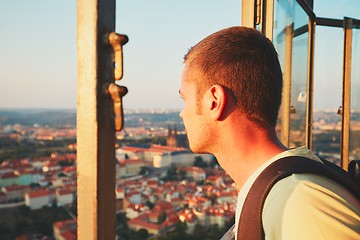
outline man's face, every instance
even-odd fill
[[[193,152],[200,153],[206,152],[205,149],[206,127],[204,115],[200,113],[202,113],[202,109],[203,105],[202,103],[203,97],[196,94],[196,88],[194,83],[187,80],[187,74],[183,74],[180,91],[179,90],[180,95],[184,102],[184,106],[181,112],[180,111],[180,116],[183,120],[189,142],[190,148]]]

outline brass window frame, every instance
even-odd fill
[[[291,70],[292,66],[291,62],[292,48],[292,41],[293,35],[298,35],[303,33],[304,29],[308,30],[309,35],[308,38],[308,55],[307,80],[307,87],[306,91],[307,95],[306,110],[306,131],[305,146],[312,150],[312,128],[313,98],[314,58],[315,30],[315,22],[316,16],[312,10],[313,1],[296,0],[307,14],[309,18],[308,24],[298,29],[295,29],[288,33],[289,29],[285,29],[286,33],[286,41],[287,41],[285,53],[286,62],[288,62],[285,67],[285,72],[283,88],[283,96],[281,114],[281,133],[280,138],[281,142],[289,147],[290,133],[291,95]],[[242,25],[245,26],[259,29],[267,37],[271,40],[273,40],[274,6],[275,0],[264,0],[260,2],[252,0],[242,0]],[[260,13],[260,16],[256,16],[256,13]],[[256,8],[261,7],[260,11]],[[260,17],[260,20],[254,21]],[[256,22],[259,26],[256,26]]]
[[[302,7],[309,17],[308,26],[309,37],[308,38],[308,62],[307,83],[306,124],[306,146],[311,150],[313,146],[312,139],[313,97],[314,91],[314,60],[315,30],[317,25],[321,26],[340,27],[344,29],[344,46],[343,69],[343,80],[342,109],[340,112],[342,116],[341,145],[341,167],[348,170],[349,152],[350,118],[351,98],[351,71],[352,37],[352,29],[356,29],[360,28],[360,20],[348,18],[340,19],[342,20],[316,17],[313,11],[313,0],[296,0],[298,4]],[[273,40],[274,4],[275,0],[242,0],[242,25],[249,27],[256,28],[263,32],[269,39]],[[290,126],[290,115],[291,77],[291,58],[292,44],[291,39],[286,37],[287,45],[287,49],[285,50],[286,66],[284,79],[281,121],[281,133],[280,140],[287,146],[289,146]],[[300,28],[294,30],[293,34],[296,35],[297,30],[301,32]]]

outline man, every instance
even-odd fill
[[[211,153],[216,157],[219,163],[235,182],[240,190],[237,203],[234,230],[228,232],[224,238],[236,236],[239,218],[245,198],[252,184],[261,172],[271,163],[282,157],[294,155],[307,157],[316,161],[320,161],[313,153],[304,147],[289,150],[278,140],[275,129],[279,108],[281,103],[282,81],[282,74],[276,51],[270,41],[254,29],[242,27],[231,27],[215,33],[207,37],[190,49],[184,59],[185,66],[180,90],[179,92],[184,101],[184,107],[180,114],[182,118],[186,129],[191,150],[197,153]],[[360,230],[359,203],[349,192],[332,181],[313,174],[294,174],[275,184],[266,199],[262,214],[263,227],[266,239],[278,240],[305,239],[359,239]]]

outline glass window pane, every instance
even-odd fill
[[[351,78],[351,106],[350,129],[350,137],[349,156],[349,160],[360,159],[360,71],[359,67],[360,61],[360,29],[353,29],[352,34],[352,55]]]
[[[308,36],[308,30],[307,26],[308,22],[308,16],[296,1],[292,6],[286,1],[276,1],[275,6],[275,12],[274,37],[273,41],[278,53],[284,76],[284,81],[288,81],[286,76],[291,76],[291,95],[290,106],[291,110],[290,121],[290,130],[289,143],[290,147],[293,147],[305,145],[306,135],[305,131],[306,123],[306,100],[307,78],[307,72]]]
[[[306,105],[307,71],[307,64],[308,42],[308,33],[305,33],[293,39],[293,42],[292,76],[291,97],[291,105],[294,109],[290,116],[290,147],[294,147],[301,146],[305,145],[306,133]]]
[[[314,86],[314,103],[313,126],[313,150],[322,157],[337,163],[340,163],[340,147],[341,125],[341,115],[338,114],[338,110],[342,103],[342,82],[343,60],[343,42],[344,36],[343,29],[331,27],[317,26],[316,29],[315,54]]]

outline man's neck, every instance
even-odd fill
[[[234,131],[224,132],[223,137],[219,143],[219,149],[214,154],[222,167],[230,176],[234,180],[238,187],[240,189],[249,177],[262,165],[268,160],[287,149],[278,139],[274,129],[268,129],[260,128],[257,126],[253,126],[245,125],[248,127],[244,129],[239,129]]]

